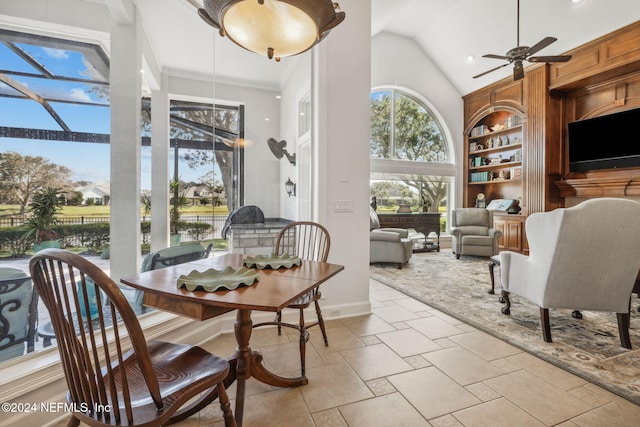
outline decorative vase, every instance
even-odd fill
[[[59,249],[61,247],[60,242],[60,241],[56,239],[57,240],[48,240],[37,243],[34,244],[34,253],[38,252],[43,249],[51,248],[55,248]]]

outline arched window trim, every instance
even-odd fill
[[[453,139],[450,131],[444,119],[432,103],[419,93],[409,88],[395,85],[382,85],[372,87],[371,92],[390,90],[394,96],[397,91],[411,97],[423,105],[431,115],[435,118],[440,129],[445,139],[447,159],[447,162],[427,162],[411,160],[387,159],[370,159],[371,171],[376,172],[401,173],[399,172],[412,173],[419,173],[425,175],[434,175],[455,177],[456,173],[455,150],[453,144]],[[392,144],[395,145],[393,140],[396,136],[392,133]],[[396,98],[392,95],[392,103]]]

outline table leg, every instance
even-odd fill
[[[257,380],[270,385],[280,387],[296,387],[308,384],[307,377],[286,378],[276,375],[263,366],[261,353],[256,351],[252,351],[249,344],[252,330],[251,310],[238,309],[234,326],[235,337],[238,345],[233,356],[229,358],[230,368],[230,372],[224,385],[230,385],[235,378],[237,382],[235,415],[237,426],[242,427],[243,412],[245,396],[246,380],[253,376]]]

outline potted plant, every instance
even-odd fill
[[[189,205],[189,200],[184,194],[180,194],[180,189],[181,185],[179,179],[175,179],[170,182],[170,190],[173,194],[170,201],[170,245],[175,246],[179,245],[181,240],[180,227],[180,211]]]
[[[34,253],[42,249],[53,247],[59,248],[60,244],[57,232],[53,229],[58,223],[56,216],[61,209],[60,198],[61,194],[58,189],[49,187],[38,190],[34,195],[28,211],[31,215],[26,223],[27,231],[23,237],[25,239],[34,239]]]

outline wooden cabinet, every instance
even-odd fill
[[[412,228],[425,235],[425,241],[431,232],[436,234],[437,240],[435,245],[427,245],[425,242],[424,249],[429,250],[435,250],[440,251],[440,245],[439,241],[440,235],[440,219],[441,215],[438,213],[424,213],[395,213],[385,214],[379,213],[378,216],[381,228]]]
[[[524,225],[526,220],[524,215],[507,215],[494,214],[494,228],[500,230],[503,234],[498,243],[500,250],[508,250],[518,252],[528,252],[528,247],[526,242]]]

